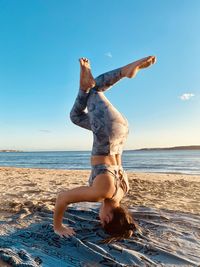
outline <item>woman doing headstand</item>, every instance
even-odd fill
[[[91,156],[91,172],[88,181],[89,186],[81,186],[65,191],[61,191],[57,196],[54,214],[54,231],[61,236],[69,236],[75,234],[74,229],[62,224],[63,216],[65,209],[70,203],[86,201],[93,202],[102,202],[99,212],[100,221],[105,231],[113,237],[123,238],[127,238],[131,236],[135,229],[135,223],[129,211],[124,207],[120,206],[120,202],[124,196],[129,192],[129,184],[127,174],[123,168],[121,162],[122,151],[128,134],[128,121],[110,102],[105,96],[103,92],[110,88],[121,79],[126,77],[133,78],[140,69],[148,67],[156,62],[155,56],[149,56],[120,68],[107,72],[94,79],[91,72],[89,60],[85,58],[79,59],[81,68],[80,79],[80,87],[74,104],[70,113],[70,117],[73,123],[77,125],[93,132],[93,144]]]

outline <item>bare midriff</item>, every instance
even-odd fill
[[[116,165],[121,166],[121,154],[115,154],[113,155],[95,155],[91,156],[91,165],[105,164],[112,165]]]

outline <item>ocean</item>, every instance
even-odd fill
[[[147,151],[137,150],[123,151],[122,158],[123,166],[126,171],[144,172],[176,173],[193,174],[200,174],[200,150],[149,150]],[[50,151],[46,152],[0,152],[0,166],[8,166],[30,168],[64,169],[90,169],[90,159],[91,151]]]

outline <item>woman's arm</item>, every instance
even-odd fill
[[[57,196],[54,213],[54,231],[61,236],[66,236],[71,235],[75,233],[73,229],[69,227],[63,226],[62,223],[64,213],[67,206],[68,205],[75,202],[81,202],[85,201],[90,202],[97,202],[103,200],[106,196],[105,197],[105,192],[106,190],[102,187],[97,188],[97,186],[81,186],[65,191],[61,191]]]

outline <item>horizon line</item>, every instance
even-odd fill
[[[129,151],[146,150],[161,150],[174,149],[178,149],[180,148],[185,149],[183,148],[187,149],[191,148],[195,149],[196,148],[200,149],[200,145],[181,145],[183,146],[178,146],[160,147],[146,147],[131,149],[125,149],[122,151]],[[48,150],[39,149],[37,150],[28,150],[10,149],[0,149],[0,152],[91,152],[91,150],[76,150],[78,149],[70,150],[72,149],[68,150],[50,150],[52,149]]]

